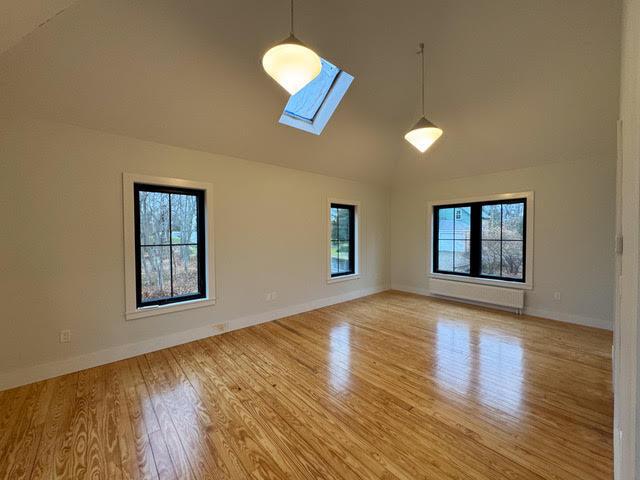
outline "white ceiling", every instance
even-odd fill
[[[17,43],[24,37],[40,26],[44,24],[57,15],[61,13],[76,0],[3,0],[0,3],[0,53],[5,51]]]
[[[320,54],[355,76],[354,83],[320,138],[277,124],[286,96],[261,69],[260,56],[265,49],[288,34],[288,1],[280,0],[80,0],[14,45],[18,39],[72,1],[35,2],[23,11],[24,0],[6,0],[11,33],[0,35],[0,51],[13,44],[0,57],[0,114],[34,116],[143,139],[375,183],[426,181],[479,174],[566,160],[595,159],[614,160],[619,72],[619,0],[401,0],[395,2],[379,0],[297,0],[297,35]],[[428,153],[420,156],[402,139],[405,132],[417,119],[417,42],[426,42],[427,74],[427,116],[446,132]]]

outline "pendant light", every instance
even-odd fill
[[[425,117],[425,110],[424,106],[425,102],[424,98],[425,94],[424,71],[424,43],[420,43],[421,67],[421,85],[422,89],[421,93],[422,105],[422,116],[418,121],[405,136],[404,138],[423,154],[442,134],[444,132]]]
[[[268,50],[263,56],[262,63],[264,71],[292,95],[298,92],[318,75],[322,68],[320,57],[312,50],[307,47],[294,36],[293,22],[294,18],[293,0],[291,0],[290,31],[290,36]]]

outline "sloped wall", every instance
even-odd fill
[[[199,152],[57,124],[15,121],[0,123],[0,250],[2,254],[0,274],[0,332],[0,384],[6,386],[82,367],[201,336],[213,335],[210,325],[226,321],[234,328],[384,289],[388,278],[388,189],[234,158]],[[124,315],[124,272],[122,172],[181,178],[212,183],[214,188],[214,229],[217,306],[126,321]],[[326,284],[326,206],[327,196],[355,200],[362,203],[364,249],[361,278],[334,284]],[[71,329],[72,343],[59,344],[59,330]],[[278,292],[277,300],[267,303],[264,292]]]

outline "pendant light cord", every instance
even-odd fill
[[[291,35],[294,35],[294,2],[295,1],[291,0],[290,5],[290,31]]]
[[[419,46],[420,46],[421,64],[421,85],[422,115],[424,118],[425,112],[425,73],[424,50],[424,43],[420,43]]]

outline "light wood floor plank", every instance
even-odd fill
[[[337,417],[350,422],[356,421],[365,424],[364,431],[377,438],[379,444],[387,439],[393,447],[390,457],[396,462],[406,461],[404,453],[417,445],[439,444],[442,448],[442,440],[453,432],[440,422],[436,430],[440,436],[431,436],[419,427],[422,417],[418,423],[412,423],[418,419],[413,418],[409,426],[394,422],[391,413],[395,401],[372,383],[362,382],[364,397],[370,402],[359,402],[360,398],[353,394],[355,389],[348,393],[341,389],[329,386],[329,392],[322,391],[327,382],[318,383],[314,376],[322,373],[318,370],[304,373],[304,366],[290,377],[288,372],[282,370],[276,373],[273,378],[277,378],[283,393],[290,391],[293,384],[303,385],[311,398],[313,407],[323,405]],[[420,470],[430,469],[447,469],[450,459],[440,457],[428,448],[424,448],[411,453],[412,460],[418,461],[418,470],[409,462],[407,467],[412,473],[410,478],[421,478]],[[277,365],[286,364],[289,371],[293,368],[291,363],[276,357],[265,368],[278,368]],[[458,449],[453,464],[458,463],[464,459],[473,462],[465,450]],[[259,345],[252,355],[254,363],[264,366],[257,358],[264,355],[263,346]],[[416,443],[406,445],[406,449],[396,448],[411,436],[413,430],[421,430],[412,440]],[[450,478],[441,470],[433,470],[425,478]],[[372,411],[371,402],[375,398],[380,398],[384,400],[379,411]],[[468,465],[459,465],[461,470],[466,471],[469,478],[473,478],[474,470]],[[383,415],[385,420],[382,425],[368,422]],[[414,408],[406,403],[401,410],[405,416]],[[243,339],[237,343],[251,347],[251,340]],[[347,414],[338,415],[340,408],[346,408]],[[358,382],[358,378],[352,377],[354,388]],[[318,391],[313,390],[315,385],[323,385]],[[499,478],[499,473],[493,472],[493,478]],[[336,378],[344,378],[341,371]],[[429,425],[434,423],[434,419],[430,419]],[[445,451],[440,447],[440,454]],[[302,382],[306,378],[310,379],[306,382]],[[455,477],[456,471],[451,472]]]
[[[0,479],[278,479],[337,479],[603,480],[612,478],[612,437],[611,332],[394,292],[379,294],[0,393]]]
[[[30,475],[26,477],[36,480],[54,477],[56,451],[58,446],[62,445],[64,434],[68,427],[72,418],[75,394],[77,386],[78,374],[71,374],[54,379],[56,391],[51,401],[47,417],[45,421],[43,434],[39,446],[30,453],[35,457]]]

